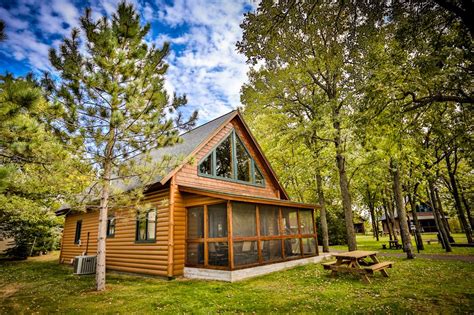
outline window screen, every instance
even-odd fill
[[[188,229],[187,232],[187,237],[190,239],[203,238],[204,236],[204,208],[202,207],[194,207],[188,209],[187,218]]]
[[[300,226],[301,234],[314,234],[314,225],[313,221],[312,212],[311,210],[300,210],[299,214],[300,220]]]
[[[237,266],[253,264],[258,263],[258,252],[257,241],[245,241],[241,242],[233,242],[234,256],[234,264]]]
[[[204,263],[204,243],[188,243],[187,246],[187,256],[186,254],[187,263],[191,265],[203,265]]]
[[[260,235],[265,236],[279,235],[278,223],[279,221],[279,211],[278,207],[274,206],[270,206],[264,205],[266,206],[259,206],[260,224]]]
[[[278,239],[279,240],[270,240],[262,241],[261,244],[262,258],[264,262],[276,260],[281,260],[282,258],[282,241]]]
[[[82,226],[82,220],[80,220],[76,222],[75,238],[74,241],[75,244],[79,244],[80,242]]]
[[[208,245],[208,263],[209,265],[218,266],[228,266],[228,243],[226,242],[209,242]]]
[[[284,242],[285,256],[288,257],[299,256],[301,255],[300,244],[300,240],[298,239],[285,239]]]
[[[256,236],[256,206],[253,204],[234,202],[232,204],[232,230],[233,236],[243,237],[244,236]]]
[[[298,226],[297,213],[297,209],[289,208],[283,208],[282,211],[283,222],[284,232],[285,235],[294,235],[298,234]]]
[[[226,203],[222,203],[224,204],[210,205],[208,207],[208,237],[210,238],[227,237],[227,207]]]
[[[232,160],[231,155],[232,157],[231,142],[231,138],[229,135],[216,149],[216,176],[228,178],[232,178]]]
[[[316,243],[315,238],[304,238],[302,239],[303,247],[303,254],[306,255],[311,255],[316,254]]]

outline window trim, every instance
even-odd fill
[[[198,176],[203,177],[246,185],[257,187],[266,187],[266,182],[262,172],[240,137],[233,128],[228,134],[215,145],[212,147],[211,151],[198,161],[197,166],[197,172]],[[229,136],[231,140],[232,178],[229,178],[215,175],[216,173],[216,148],[222,144]],[[237,179],[238,174],[237,173],[236,143],[238,138],[246,152],[249,156],[250,160],[251,180],[250,182],[244,181]],[[200,165],[211,155],[211,174],[202,173],[200,170]],[[262,184],[256,183],[256,179],[255,172],[258,170],[262,176]]]
[[[115,215],[110,215],[109,217],[108,215],[107,223],[106,234],[106,238],[113,238],[115,237],[116,227]],[[113,223],[114,228],[114,232],[113,234],[109,234],[109,231],[111,219],[114,219],[114,225]]]
[[[82,227],[82,218],[81,220],[77,220],[76,222],[75,235],[74,240],[74,244],[79,245],[81,245],[81,241]],[[78,232],[78,225],[80,225],[79,230],[79,235]]]
[[[139,226],[140,222],[139,218],[140,214],[140,211],[137,211],[136,224],[135,243],[156,243],[156,236],[157,226],[158,216],[157,209],[155,208],[151,208],[143,212],[147,213],[146,214],[145,225],[145,229],[147,233],[146,235],[148,235],[148,215],[151,211],[155,211],[155,223],[154,238],[152,239],[139,239]]]

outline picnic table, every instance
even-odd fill
[[[376,256],[378,252],[374,251],[357,251],[353,251],[341,253],[337,253],[331,254],[336,258],[336,262],[326,263],[323,264],[325,270],[331,270],[331,276],[335,277],[338,272],[345,272],[359,275],[364,282],[369,284],[371,282],[367,275],[373,275],[375,271],[380,271],[384,277],[389,277],[386,268],[392,268],[393,262],[380,262]],[[370,261],[365,260],[370,257]]]
[[[397,249],[401,249],[402,247],[402,246],[399,242],[398,240],[390,240],[388,241],[389,243],[389,247],[390,249],[394,248]]]

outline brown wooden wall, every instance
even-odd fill
[[[241,124],[234,119],[218,133],[195,155],[193,163],[186,164],[176,173],[176,184],[181,185],[238,194],[272,198],[279,198],[278,190],[271,178],[268,170],[264,167],[264,163],[258,157],[257,150]],[[232,182],[216,179],[198,176],[197,167],[199,161],[215,148],[215,146],[229,134],[233,127],[254,159],[258,167],[262,172],[265,179],[265,187],[260,187]]]
[[[113,270],[162,276],[168,276],[168,254],[169,246],[168,242],[169,238],[168,233],[170,224],[169,219],[169,202],[170,194],[169,189],[165,189],[149,194],[144,201],[157,209],[156,243],[135,243],[136,231],[136,210],[115,210],[116,222],[115,236],[107,239],[106,256],[106,264],[108,269]],[[96,253],[96,247],[98,228],[98,211],[93,212],[67,215],[64,227],[62,246],[60,261],[66,263],[70,263],[74,256],[82,254],[85,250],[86,246],[87,232],[90,232],[90,240],[88,253],[92,255]],[[81,234],[81,246],[74,244],[76,221],[83,219]]]
[[[184,266],[185,262],[185,254],[186,246],[185,242],[186,234],[186,210],[184,200],[181,193],[179,191],[177,185],[172,185],[170,192],[174,195],[173,199],[174,203],[173,215],[174,215],[174,234],[173,240],[174,244],[173,253],[173,271],[172,269],[173,276],[179,276],[183,275]]]

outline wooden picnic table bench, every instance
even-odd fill
[[[389,247],[390,249],[394,248],[397,249],[401,249],[402,247],[402,246],[399,242],[398,240],[390,240],[388,241],[389,243]]]
[[[331,276],[335,277],[338,272],[345,272],[359,275],[366,284],[371,282],[367,275],[373,275],[375,271],[380,271],[384,277],[388,277],[387,268],[392,268],[394,262],[380,262],[376,256],[378,252],[372,251],[350,251],[352,252],[338,253],[333,254],[337,261],[322,264],[325,270],[331,270]],[[366,261],[365,258],[370,258],[372,261]]]

